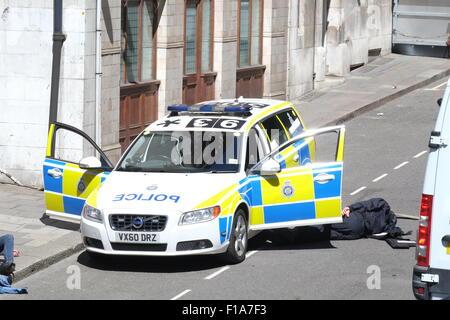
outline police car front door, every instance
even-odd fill
[[[260,218],[256,219],[257,223],[251,224],[250,228],[256,230],[289,227],[318,224],[325,224],[341,222],[341,199],[345,127],[337,126],[306,132],[285,143],[254,167],[253,172],[257,172],[263,162],[269,158],[276,160],[280,165],[280,172],[266,176],[252,176],[252,180],[259,180],[259,184],[253,183],[254,186],[260,187],[260,192],[252,192],[252,195],[257,195],[260,199],[258,208],[252,208],[250,210],[259,212]],[[313,140],[316,145],[316,154],[315,159],[302,159],[305,154],[304,150]],[[251,201],[252,205],[259,201]]]
[[[88,136],[74,127],[60,123],[51,123],[49,130],[47,144],[46,157],[43,166],[43,177],[46,207],[46,213],[53,217],[61,217],[73,220],[79,220],[86,199],[93,190],[104,181],[112,167],[112,165],[103,153]],[[95,169],[82,169],[78,162],[87,155],[94,157],[96,153],[100,154],[99,159],[101,166]]]

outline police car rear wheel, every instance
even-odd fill
[[[248,245],[248,239],[247,224],[245,216],[245,212],[240,208],[236,213],[233,220],[233,225],[231,233],[229,246],[225,256],[226,261],[233,264],[235,263],[239,263],[245,260],[245,256],[247,251]]]

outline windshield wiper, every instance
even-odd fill
[[[235,173],[238,171],[232,170],[213,170],[208,172],[209,173],[214,173],[212,174],[219,173]]]
[[[143,168],[137,167],[127,167],[123,168],[118,168],[117,171],[132,172],[139,172],[143,171]]]
[[[147,172],[164,172],[162,173],[166,172],[166,173],[169,171],[162,169],[147,169],[142,171]]]

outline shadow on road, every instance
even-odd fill
[[[171,273],[188,272],[206,270],[217,268],[226,265],[222,258],[217,255],[203,255],[171,257],[148,257],[126,256],[114,256],[102,255],[92,256],[85,251],[78,256],[77,262],[85,266],[94,269],[109,271],[114,271],[152,273]],[[300,227],[292,229],[280,229],[263,231],[249,241],[249,251],[254,250],[264,251],[269,250],[305,250],[336,249],[317,228]]]
[[[219,267],[225,265],[223,261],[217,256],[208,255],[196,256],[166,257],[149,257],[127,256],[91,256],[85,251],[79,255],[77,262],[90,268],[108,271],[138,272],[147,273],[174,273],[207,270]]]
[[[57,228],[63,229],[71,231],[78,231],[80,228],[80,224],[61,220],[53,219],[48,216],[49,215],[44,214],[43,215],[40,219],[40,220],[43,224]]]
[[[255,237],[249,242],[249,250],[257,250],[261,251],[266,250],[302,250],[337,249],[331,243],[327,234],[316,227],[298,227],[291,229],[278,229],[263,231]]]

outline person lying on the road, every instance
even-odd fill
[[[381,234],[382,238],[390,237],[393,238],[400,236],[404,234],[400,228],[396,226],[397,218],[387,202],[383,199],[379,198],[374,198],[369,200],[355,203],[347,207],[342,210],[343,222],[338,224],[332,224],[330,231],[330,239],[335,240],[352,240]]]
[[[406,248],[415,246],[415,242],[407,239],[403,239],[400,237],[411,233],[404,233],[400,228],[396,226],[397,217],[391,210],[389,204],[383,199],[379,198],[375,198],[365,201],[356,203],[344,208],[341,213],[343,218],[343,222],[336,224],[309,226],[311,227],[301,227],[297,228],[298,232],[293,229],[291,235],[294,234],[296,239],[302,242],[313,242],[335,240],[354,240],[367,237],[379,239],[384,239],[394,248]],[[397,244],[397,239],[409,243]]]

